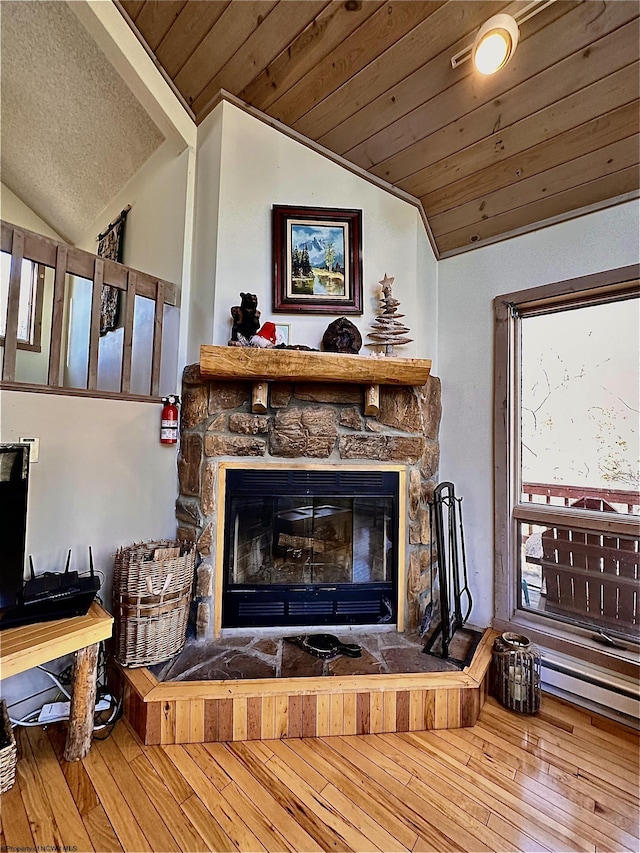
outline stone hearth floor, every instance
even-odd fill
[[[362,655],[359,659],[340,655],[331,659],[320,659],[284,639],[296,635],[282,630],[266,635],[262,628],[259,635],[234,635],[211,641],[199,641],[190,637],[181,653],[168,662],[149,667],[150,672],[161,682],[338,676],[382,674],[397,674],[460,671],[461,665],[423,652],[425,641],[416,634],[403,634],[396,631],[358,631],[353,629],[346,632],[330,629],[332,633],[349,643],[358,643],[362,648]],[[465,660],[478,638],[470,632],[463,630],[456,633],[450,647],[450,657]],[[322,628],[309,629],[309,633],[322,633]]]

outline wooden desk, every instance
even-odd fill
[[[113,617],[94,602],[86,615],[6,629],[0,633],[0,678],[7,678],[76,651],[69,725],[64,755],[66,761],[79,760],[87,754],[91,744],[96,693],[98,642],[112,636]]]

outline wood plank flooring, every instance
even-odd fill
[[[489,698],[474,727],[453,730],[224,743],[144,746],[127,723],[120,720],[109,739],[96,742],[83,762],[67,763],[62,757],[64,730],[58,726],[16,730],[20,756],[15,786],[1,798],[0,850],[14,847],[87,851],[407,851],[599,851],[636,853],[640,848],[639,739],[636,732],[545,694],[540,714],[531,718],[510,713]]]

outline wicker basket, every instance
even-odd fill
[[[16,742],[10,721],[5,700],[0,700],[0,744],[7,744],[0,747],[0,794],[7,792],[13,785],[15,781],[17,754]]]
[[[115,631],[115,656],[120,664],[132,667],[153,665],[168,660],[179,652],[184,646],[194,575],[196,551],[194,544],[164,540],[136,545],[117,551],[114,568],[113,596]]]

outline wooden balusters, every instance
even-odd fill
[[[40,389],[65,387],[63,348],[68,330],[64,324],[72,322],[68,303],[67,275],[91,281],[91,300],[86,388],[73,388],[73,394],[87,393],[93,396],[114,396],[114,391],[101,391],[98,386],[101,351],[100,322],[103,285],[114,287],[126,293],[123,326],[122,357],[120,375],[116,380],[121,395],[131,395],[132,365],[136,295],[153,300],[152,343],[149,387],[147,393],[138,396],[160,396],[163,337],[164,305],[179,306],[179,294],[176,285],[145,273],[127,268],[115,262],[1,221],[0,226],[1,251],[12,254],[8,293],[5,338],[0,344],[4,349],[1,378],[4,383],[23,384]],[[38,347],[18,341],[18,324],[23,260],[54,270],[50,329],[42,329],[42,349],[48,345],[49,352],[46,364],[46,384],[23,383],[16,372],[17,350],[24,348],[39,351]],[[42,300],[42,287],[40,287],[40,304],[35,304],[37,323]]]
[[[10,273],[5,331],[4,352],[2,375],[3,381],[13,381],[15,377],[17,346],[17,335],[21,280],[24,245],[24,234],[16,228],[13,233],[12,250],[12,255]]]
[[[48,385],[56,387],[60,385],[61,359],[64,309],[66,282],[66,275],[68,256],[67,247],[60,243],[57,247],[55,269],[51,329],[48,375]]]

